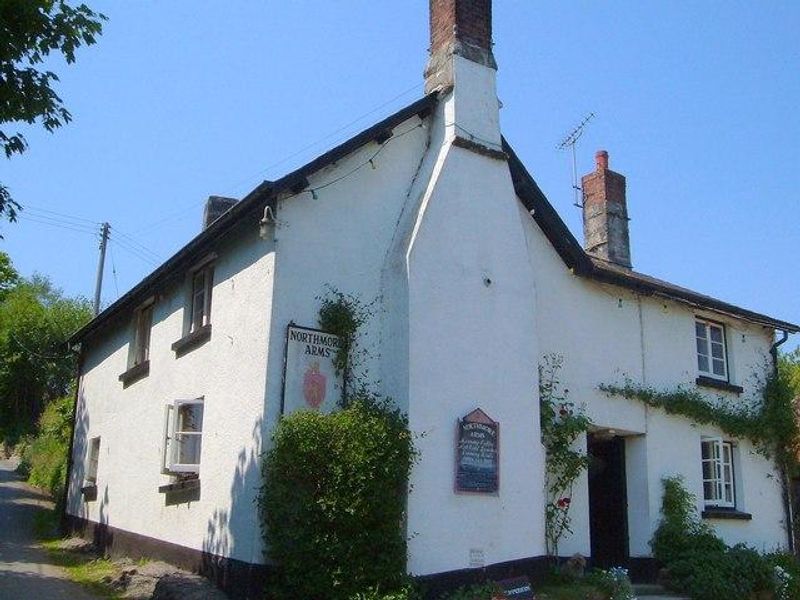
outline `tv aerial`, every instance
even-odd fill
[[[577,167],[576,160],[576,146],[578,141],[584,132],[587,125],[591,119],[595,117],[594,113],[590,112],[563,140],[557,147],[558,150],[564,150],[570,147],[572,156],[573,187],[574,193],[574,207],[583,208],[582,190],[578,183]]]

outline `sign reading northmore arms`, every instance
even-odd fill
[[[341,342],[338,336],[315,329],[297,326],[292,324],[287,327],[286,353],[282,413],[286,414],[302,409],[330,412],[338,408],[343,395],[344,385],[344,373],[337,373],[334,361]]]

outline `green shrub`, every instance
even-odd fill
[[[706,525],[698,519],[695,508],[695,498],[684,488],[681,477],[663,479],[664,491],[662,507],[663,518],[651,541],[654,556],[668,568],[670,588],[689,594],[695,600],[749,600],[755,593],[776,591],[775,565],[756,551],[742,544],[730,548]]]
[[[588,575],[587,581],[595,587],[597,591],[601,593],[609,600],[631,600],[634,598],[632,584],[626,569],[619,567],[613,567],[607,570],[595,570]]]
[[[36,437],[24,439],[18,446],[21,456],[19,471],[27,476],[28,482],[49,492],[57,501],[61,500],[66,478],[66,473],[72,417],[73,399],[68,396],[53,401],[47,405],[39,419]]]
[[[263,464],[264,481],[259,500],[260,517],[268,554],[281,566],[280,597],[314,598],[320,600],[350,598],[369,589],[379,589],[385,593],[401,590],[405,582],[406,540],[403,526],[407,481],[415,456],[412,438],[407,426],[407,419],[385,402],[358,396],[343,410],[328,415],[305,411],[296,412],[281,419],[274,434],[274,445],[266,455]]]
[[[796,600],[800,599],[800,561],[796,556],[786,553],[772,553],[764,557],[773,569],[773,576],[776,581],[778,593],[782,587],[784,594],[776,593],[776,600]]]

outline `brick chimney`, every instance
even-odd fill
[[[207,228],[223,214],[238,202],[236,199],[218,196],[209,196],[204,209],[203,220],[203,231]]]
[[[595,171],[582,177],[583,200],[584,246],[587,252],[608,261],[627,268],[631,268],[628,216],[626,202],[626,180],[624,176],[608,169],[609,161],[608,152],[602,149],[596,153],[596,167]]]
[[[496,70],[497,66],[492,51],[492,0],[430,0],[430,58],[425,72],[426,86],[426,93],[436,90],[448,89],[454,85],[454,76],[451,58],[455,55]]]

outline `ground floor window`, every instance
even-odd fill
[[[97,480],[98,467],[100,450],[100,444],[101,438],[99,437],[94,437],[89,440],[87,459],[85,481],[94,484]]]
[[[701,445],[701,453],[703,484],[703,494],[705,505],[709,507],[716,507],[735,508],[735,495],[733,449],[733,444],[718,437],[702,438]]]
[[[204,403],[202,398],[188,400],[177,400],[166,406],[165,415],[164,438],[164,449],[162,470],[167,473],[199,473],[202,444],[202,434]]]

